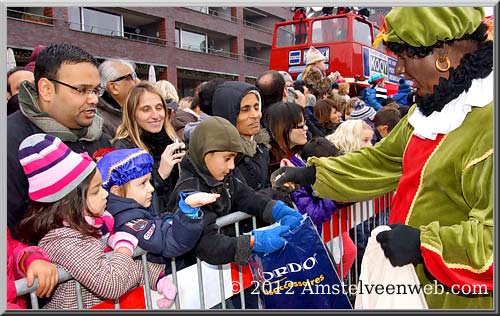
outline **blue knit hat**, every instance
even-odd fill
[[[398,92],[403,93],[407,93],[411,91],[411,87],[410,86],[405,80],[406,79],[401,78],[399,81]]]
[[[110,188],[115,185],[120,186],[130,181],[143,176],[151,172],[152,170],[154,161],[151,155],[146,151],[139,148],[134,148],[132,149],[119,149],[111,152],[103,156],[97,163],[97,167],[101,174],[103,182],[103,188],[109,191]]]

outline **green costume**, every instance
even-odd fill
[[[434,284],[435,277],[440,287],[444,284],[488,284],[488,295],[456,295],[448,292],[452,289],[444,285],[445,293],[425,295],[430,308],[459,308],[463,309],[492,308],[493,224],[493,102],[481,108],[473,107],[460,127],[437,139],[435,150],[425,159],[419,181],[413,182],[415,191],[408,209],[391,209],[391,221],[397,221],[420,229],[421,249],[425,264],[419,264],[416,268],[421,284]],[[310,158],[307,165],[316,165],[316,181],[313,187],[321,197],[337,200],[362,201],[373,198],[396,188],[400,179],[403,175],[403,161],[410,138],[414,138],[413,129],[408,120],[415,109],[414,105],[410,111],[387,137],[373,147],[366,147],[341,157]],[[406,198],[396,193],[394,200]],[[434,274],[429,273],[427,265],[432,266]],[[400,185],[397,191],[407,190]],[[464,287],[464,293],[471,291]]]

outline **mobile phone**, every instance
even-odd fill
[[[295,102],[295,100],[297,96],[295,92],[295,89],[292,87],[287,87],[287,94],[288,96],[287,101],[290,102]]]

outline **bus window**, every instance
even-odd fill
[[[348,29],[347,27],[348,23],[347,18],[343,17],[338,18],[324,19],[313,22],[313,43],[342,41],[347,39]]]
[[[369,24],[363,22],[358,20],[359,19],[354,19],[354,24],[353,31],[354,41],[371,47],[373,42],[370,28]]]
[[[374,33],[374,39],[377,38],[378,35],[380,31],[379,30],[377,27],[373,27]],[[383,46],[383,42],[381,40],[380,42],[376,48],[380,50],[384,50]]]
[[[297,45],[306,43],[307,39],[307,22],[302,22],[295,24],[291,24],[280,26],[277,30],[276,47],[281,47]]]

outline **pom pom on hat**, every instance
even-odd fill
[[[306,64],[308,65],[313,64],[319,61],[323,61],[326,60],[325,56],[318,50],[315,47],[311,46],[308,51],[306,55]]]
[[[404,80],[406,79],[401,78],[399,81],[398,92],[405,93],[412,91],[410,85]]]
[[[72,191],[93,172],[96,166],[92,159],[86,152],[79,154],[74,152],[56,136],[40,133],[29,136],[20,144],[18,155],[20,163],[27,177],[29,186],[28,194],[31,200],[39,202],[48,203],[56,202],[64,197]]]
[[[119,149],[108,153],[101,158],[97,163],[97,167],[101,174],[103,182],[103,188],[109,191],[110,188],[115,185],[120,186],[130,181],[143,176],[151,172],[152,170],[154,161],[151,155],[145,150],[138,148],[133,148],[131,149]]]

